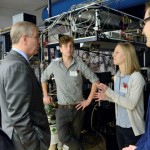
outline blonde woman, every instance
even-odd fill
[[[101,92],[95,93],[94,98],[98,100],[96,101],[104,100],[108,100],[115,103],[116,123],[116,133],[119,150],[122,150],[122,148],[130,145],[130,144],[134,145],[138,140],[140,137],[144,132],[144,109],[143,94],[143,90],[145,82],[140,72],[140,68],[136,54],[135,50],[132,44],[127,42],[124,43],[120,42],[122,43],[118,43],[114,50],[113,59],[114,64],[119,66],[119,69],[114,78],[114,90],[110,89],[107,85],[100,83],[98,86]]]

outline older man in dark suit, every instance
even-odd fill
[[[42,92],[41,87],[29,63],[29,59],[32,55],[36,54],[39,48],[40,43],[38,29],[34,24],[28,22],[23,21],[17,23],[12,26],[10,34],[12,42],[12,49],[8,55],[4,59],[0,66],[0,101],[2,116],[2,128],[10,138],[12,141],[16,150],[48,150],[50,142],[50,132],[47,117],[44,109],[43,102],[43,96]]]

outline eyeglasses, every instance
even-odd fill
[[[146,23],[146,22],[150,20],[150,17],[147,17],[147,18],[141,21],[140,23],[140,27],[143,28],[144,28],[144,27]]]

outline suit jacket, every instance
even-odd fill
[[[0,128],[0,148],[3,150],[14,150],[14,146],[12,142],[6,133]]]
[[[146,125],[145,132],[141,137],[137,143],[136,146],[137,146],[136,150],[150,150],[150,97],[149,95],[148,104],[146,118]]]
[[[43,96],[41,86],[38,81],[32,69],[26,59],[17,52],[12,49],[9,54],[4,59],[0,66],[0,101],[2,117],[2,128],[13,141],[16,146],[15,140],[16,141],[21,143],[22,148],[17,146],[15,148],[19,150],[47,150],[49,146],[50,142],[50,133],[49,126],[46,113],[45,112],[43,102]],[[18,137],[18,139],[13,140],[13,137]]]

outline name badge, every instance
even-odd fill
[[[128,85],[126,83],[122,83],[120,86],[120,92],[125,93],[126,94],[128,89]]]
[[[77,71],[70,71],[70,76],[77,76],[78,75]]]

